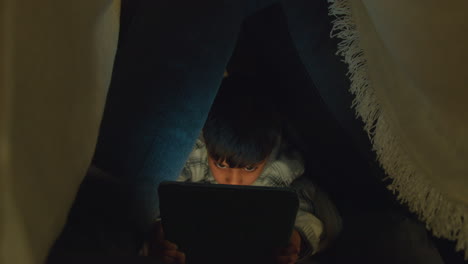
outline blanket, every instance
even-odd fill
[[[365,122],[365,129],[371,140],[379,162],[393,182],[387,187],[396,193],[400,201],[404,203],[423,220],[434,235],[457,241],[456,249],[465,251],[465,258],[468,258],[468,140],[468,112],[466,108],[468,73],[467,35],[468,25],[464,12],[468,7],[468,1],[456,0],[449,3],[418,0],[412,1],[396,0],[392,1],[376,0],[329,0],[329,14],[335,18],[331,36],[342,39],[338,52],[349,66],[349,75],[351,82],[350,92],[356,96],[353,105],[357,116]]]

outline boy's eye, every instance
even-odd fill
[[[215,162],[216,167],[223,169],[228,167],[227,166],[219,163],[217,162]]]
[[[258,168],[255,166],[248,166],[244,168],[245,170],[251,172],[256,170]]]

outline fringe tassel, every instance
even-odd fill
[[[362,119],[365,124],[364,128],[370,139],[379,162],[392,182],[387,188],[397,195],[399,201],[408,205],[411,211],[415,212],[436,237],[442,237],[456,241],[456,251],[465,250],[465,259],[468,259],[468,207],[463,204],[450,200],[435,188],[433,188],[427,178],[410,163],[406,154],[400,146],[398,138],[392,132],[391,128],[386,120],[386,116],[379,102],[368,76],[367,63],[364,51],[360,46],[358,30],[352,16],[351,1],[347,0],[329,0],[329,15],[335,18],[330,36],[342,39],[338,46],[337,55],[342,56],[349,69],[347,74],[351,82],[350,92],[355,95],[352,106],[356,111],[356,116]]]

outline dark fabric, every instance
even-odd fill
[[[261,87],[267,92],[275,94],[287,123],[289,135],[307,159],[308,175],[327,189],[335,199],[342,211],[349,208],[374,209],[398,206],[391,194],[386,190],[382,181],[384,173],[377,164],[368,139],[362,128],[362,122],[355,118],[351,107],[352,97],[347,91],[349,84],[346,74],[346,67],[335,54],[336,50],[336,40],[329,39],[330,19],[327,14],[327,4],[319,1],[293,1],[288,3],[308,3],[301,6],[289,7],[289,18],[285,12],[287,4],[276,4],[262,10],[245,20],[236,48],[227,68],[233,74],[247,72],[259,75],[267,79],[273,78],[276,86]],[[292,37],[292,32],[300,32],[302,22],[304,34],[296,33],[296,41]],[[302,55],[297,47],[300,43],[302,50],[312,50]],[[305,21],[297,22],[298,17],[311,17]],[[307,16],[305,11],[296,10],[308,10],[311,14]]]
[[[112,180],[96,178],[88,175],[82,183],[78,194],[68,218],[68,221],[61,235],[52,249],[49,258],[48,263],[69,263],[63,259],[69,256],[129,256],[134,255],[139,249],[139,243],[142,239],[136,231],[132,228],[134,225],[131,215],[125,213],[125,207],[121,206],[127,203],[125,199],[130,195],[125,187],[118,183]]]
[[[326,264],[353,263],[372,264],[376,263],[383,264],[443,264],[444,262],[433,242],[425,229],[424,225],[398,212],[389,210],[384,210],[380,212],[372,212],[358,213],[349,218],[344,227],[343,233],[333,248],[316,258],[320,264]]]

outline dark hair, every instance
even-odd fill
[[[206,122],[203,129],[203,133],[208,152],[211,157],[218,161],[226,161],[230,167],[244,167],[255,164],[265,159],[272,151],[280,134],[280,130],[281,124],[280,117],[277,113],[274,101],[268,93],[267,81],[261,82],[255,78],[241,75],[225,77],[220,88],[210,111]]]

